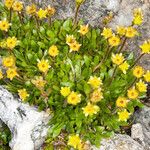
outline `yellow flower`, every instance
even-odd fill
[[[127,27],[126,30],[126,37],[131,38],[137,35],[138,35],[138,33],[136,29],[132,27]]]
[[[70,88],[71,87],[61,87],[60,94],[61,92],[61,96],[62,95],[65,97],[69,95],[71,93]]]
[[[100,110],[98,106],[96,105],[94,105],[90,103],[88,103],[87,106],[86,105],[83,109],[82,107],[84,115],[87,117],[87,116],[91,116],[95,114],[98,114],[96,113]]]
[[[137,90],[136,91],[135,87],[133,87],[127,91],[127,95],[129,99],[134,99],[138,98],[139,94]]]
[[[15,1],[12,7],[14,11],[21,12],[23,9],[23,3],[19,1]]]
[[[133,15],[134,15],[133,22],[134,25],[141,25],[143,21],[143,14],[141,8],[136,8],[135,10],[134,8]]]
[[[0,22],[0,30],[5,31],[7,32],[11,24],[5,19],[1,21]]]
[[[105,28],[104,26],[103,32],[100,34],[102,35],[106,38],[105,39],[109,38],[113,35],[112,30],[111,28]]]
[[[81,102],[81,94],[77,94],[76,92],[72,91],[67,98],[68,105],[69,104],[76,105]]]
[[[6,43],[5,39],[4,41],[3,39],[0,43],[0,47],[3,48],[7,48]]]
[[[120,43],[120,38],[117,36],[114,35],[108,39],[110,45],[113,46],[118,46]]]
[[[70,52],[75,51],[79,51],[79,50],[81,46],[81,44],[79,44],[79,43],[75,41],[74,43],[69,44],[70,48]]]
[[[140,8],[135,8],[133,11],[133,15],[136,16],[143,16],[142,9]]]
[[[123,63],[124,59],[123,55],[121,54],[123,53],[118,53],[120,54],[112,54],[112,57],[111,58],[113,63],[117,65],[119,65]]]
[[[133,70],[133,75],[138,78],[141,78],[142,77],[144,73],[144,69],[140,66],[136,66]]]
[[[3,77],[3,73],[1,69],[0,70],[0,79],[4,78]]]
[[[48,60],[41,59],[43,60],[39,61],[37,65],[40,71],[45,73],[49,70],[50,66]]]
[[[126,33],[126,28],[122,26],[118,26],[117,29],[117,33],[120,35],[125,35]]]
[[[86,25],[80,25],[80,30],[78,32],[82,35],[84,35],[89,32],[89,28],[88,24]]]
[[[95,90],[94,91],[91,95],[90,101],[94,103],[96,103],[102,100],[100,99],[103,99],[103,94],[100,88]]]
[[[21,100],[25,101],[28,96],[29,98],[29,95],[26,90],[27,89],[22,89],[18,90],[18,93]]]
[[[9,57],[5,57],[2,59],[2,63],[4,67],[14,67],[15,65],[15,60],[14,56],[7,56]]]
[[[68,145],[73,147],[73,148],[77,149],[81,142],[81,140],[79,136],[80,135],[71,135],[69,136]]]
[[[126,107],[128,102],[127,98],[125,97],[118,97],[118,99],[116,101],[116,106],[119,107]]]
[[[7,78],[9,78],[11,81],[14,77],[19,76],[17,72],[17,69],[15,68],[8,68],[7,72],[6,70]]]
[[[57,46],[53,45],[49,48],[49,52],[48,52],[50,56],[54,57],[58,55],[59,54],[59,50],[58,50]]]
[[[95,77],[91,76],[88,82],[88,84],[90,84],[95,90],[95,88],[99,88],[100,85],[102,85],[102,81],[99,77],[93,76]]]
[[[5,3],[5,5],[9,10],[11,8],[14,2],[14,0],[5,0],[4,5]]]
[[[125,75],[127,70],[128,70],[129,66],[129,65],[126,61],[124,62],[120,65],[119,64],[119,68]]]
[[[53,16],[54,15],[56,11],[55,8],[54,8],[49,5],[48,4],[47,11],[47,15],[49,16]]]
[[[18,41],[16,37],[8,37],[6,40],[6,44],[7,48],[12,49],[18,44]]]
[[[66,42],[68,45],[73,44],[76,40],[76,38],[72,35],[67,35],[66,38]]]
[[[143,21],[143,18],[140,16],[135,16],[133,20],[133,24],[136,25],[141,25]]]
[[[36,76],[38,77],[34,77],[36,78],[30,81],[39,89],[43,89],[46,83],[46,81],[44,80],[42,76]]]
[[[140,46],[141,50],[142,48],[142,53],[146,53],[149,54],[150,52],[150,42],[146,41],[141,45]]]
[[[144,78],[146,82],[150,82],[150,71],[149,70],[144,74]]]
[[[32,4],[31,6],[27,6],[26,9],[27,14],[32,15],[34,15],[36,12],[36,8],[37,10],[36,5]]]
[[[125,109],[126,110],[124,110],[120,112],[118,112],[119,117],[119,121],[127,121],[127,118],[128,120],[131,114]]]
[[[47,12],[47,10],[43,10],[41,7],[40,9],[37,13],[37,14],[40,20],[41,19],[46,18]]]
[[[136,86],[139,92],[146,92],[147,90],[147,84],[145,84],[141,79],[137,84],[136,82]]]

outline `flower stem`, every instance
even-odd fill
[[[9,23],[11,23],[12,19],[12,9],[10,7],[9,14]]]
[[[48,19],[49,25],[50,27],[52,22],[51,17],[48,18]]]
[[[113,72],[111,80],[110,80],[109,85],[109,87],[114,79],[115,75],[115,74],[117,70],[118,66],[116,65]]]
[[[123,49],[127,40],[127,37],[125,37],[121,47],[120,48],[118,52],[119,54]]]
[[[94,73],[98,68],[100,68],[103,63],[107,58],[111,50],[111,46],[110,48],[109,44],[105,54],[104,55],[104,56],[100,62],[93,70]]]
[[[144,53],[142,53],[135,61],[131,67],[129,68],[132,69],[138,62],[144,55]]]
[[[81,5],[78,5],[76,8],[76,10],[74,20],[74,25],[78,24],[77,23],[77,21],[79,10],[79,9]]]
[[[23,24],[22,16],[21,16],[19,12],[18,13],[19,19],[21,24]]]
[[[133,82],[131,84],[125,91],[129,90],[133,85],[134,87],[135,82],[136,84],[137,78],[135,78]]]

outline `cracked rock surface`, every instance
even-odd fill
[[[128,135],[116,134],[115,136],[110,139],[106,139],[102,140],[100,148],[93,147],[92,150],[144,150],[144,147],[134,140],[129,136]]]
[[[136,133],[140,132],[140,135],[134,134],[134,137],[136,137],[135,140],[137,140],[140,144],[141,142],[141,137],[143,137],[143,140],[142,140],[145,144],[145,150],[150,150],[150,107],[145,106],[145,107],[138,112],[135,113],[135,123],[139,124],[141,125],[140,129],[139,127],[137,132],[136,130]],[[144,133],[141,133],[141,129],[143,132]],[[144,135],[141,135],[142,134]]]

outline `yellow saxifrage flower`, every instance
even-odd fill
[[[111,58],[113,63],[117,65],[118,65],[122,64],[124,60],[124,55],[123,57],[122,53],[118,54],[112,54],[112,57]]]
[[[4,4],[9,10],[11,8],[14,2],[14,0],[5,0]]]
[[[84,115],[87,117],[87,116],[91,116],[95,114],[97,114],[100,109],[97,105],[94,105],[90,103],[88,103],[87,106],[86,105],[83,109],[82,107]]]
[[[127,73],[125,72],[129,69],[129,65],[126,61],[124,62],[120,65],[119,64],[119,69],[125,74]]]
[[[134,25],[141,25],[143,21],[143,14],[141,8],[136,8],[135,10],[134,8],[133,15],[134,15],[133,22]]]
[[[6,70],[7,78],[9,78],[11,81],[14,77],[19,76],[17,72],[17,69],[15,68],[8,68],[7,72]]]
[[[31,6],[27,6],[26,9],[27,14],[32,15],[34,15],[36,12],[36,8],[37,10],[36,5],[32,4]]]
[[[128,102],[127,98],[125,97],[118,97],[118,99],[116,101],[116,106],[119,107],[126,107]]]
[[[54,7],[51,7],[49,4],[46,10],[47,10],[47,15],[49,16],[53,16],[54,15],[56,11]]]
[[[120,43],[120,38],[117,36],[114,35],[108,39],[110,45],[113,46],[118,46]]]
[[[16,37],[8,37],[6,40],[6,44],[7,48],[11,49],[11,51],[14,47],[15,49],[15,47],[18,43],[18,41]]]
[[[138,98],[139,94],[137,90],[136,91],[135,87],[130,88],[127,92],[127,95],[129,99],[134,99]]]
[[[75,51],[79,51],[79,50],[81,46],[81,44],[79,44],[79,43],[75,41],[74,43],[69,44],[70,48],[70,52]]]
[[[105,39],[109,38],[113,35],[112,30],[111,28],[105,28],[104,26],[103,32],[100,34],[103,35]]]
[[[126,34],[126,27],[120,26],[118,26],[117,29],[117,34],[121,35],[122,36]]]
[[[133,75],[138,78],[141,78],[142,77],[144,73],[144,69],[140,66],[136,66],[133,70]]]
[[[142,76],[144,76],[144,80],[147,82],[150,82],[150,71],[148,69],[145,74]]]
[[[3,73],[1,69],[0,70],[0,79],[4,78],[3,77]]]
[[[0,43],[0,47],[2,48],[6,48],[6,41],[4,40],[3,39]]]
[[[145,84],[141,79],[140,81],[136,83],[136,86],[139,92],[146,92],[147,90],[147,84]]]
[[[1,20],[0,23],[0,30],[5,31],[7,32],[11,24],[5,19],[3,20]]]
[[[40,71],[45,73],[49,70],[50,66],[48,60],[41,59],[43,60],[39,61],[37,65]]]
[[[68,105],[69,104],[76,105],[81,102],[81,94],[77,94],[76,92],[72,91],[67,98]]]
[[[48,53],[49,53],[50,56],[55,57],[59,54],[59,51],[56,45],[52,45],[49,49]]]
[[[61,87],[61,88],[60,92],[62,96],[66,97],[67,96],[71,93],[70,88],[71,87]]]
[[[37,14],[40,20],[41,19],[46,18],[47,12],[47,10],[43,10],[41,7],[40,9],[37,13]]]
[[[89,83],[94,89],[99,88],[100,85],[102,85],[102,79],[101,81],[100,77],[98,77],[94,76],[94,78],[92,75],[88,81],[88,85]]]
[[[126,30],[126,35],[125,33],[126,37],[131,38],[136,36],[137,34],[138,36],[138,33],[136,29],[132,27],[127,27]]]
[[[38,77],[34,77],[36,78],[30,81],[39,89],[43,89],[46,83],[46,81],[44,80],[42,76],[36,76]]]
[[[89,31],[89,25],[88,24],[86,25],[80,25],[80,30],[78,32],[82,35],[84,35],[88,33]]]
[[[72,35],[67,35],[66,38],[66,42],[68,45],[73,44],[76,40],[76,38]]]
[[[81,142],[81,140],[79,136],[80,135],[71,135],[69,136],[68,145],[73,147],[73,148],[77,149]]]
[[[2,59],[2,63],[4,67],[14,67],[15,65],[15,60],[14,56],[7,56],[9,57],[5,57]]]
[[[141,45],[140,46],[140,47],[142,51],[142,53],[147,54],[149,54],[150,52],[150,42],[146,41]]]
[[[19,1],[15,1],[12,7],[14,11],[21,12],[23,9],[23,3]]]
[[[124,110],[120,112],[118,112],[119,117],[119,121],[127,121],[127,118],[128,120],[131,114],[125,109],[126,110]]]
[[[21,100],[25,101],[28,96],[29,98],[29,95],[26,90],[27,89],[20,89],[19,91],[18,89],[18,94]]]
[[[90,101],[94,103],[96,103],[102,100],[103,98],[103,94],[100,88],[95,90],[94,91],[91,95]]]

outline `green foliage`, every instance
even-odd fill
[[[10,149],[8,145],[8,143],[11,139],[11,134],[8,128],[9,127],[5,127],[7,126],[3,124],[4,125],[0,127],[0,150],[9,150]]]
[[[125,116],[126,118],[121,119],[118,115],[119,112],[126,110],[131,113],[133,113],[136,106],[142,107],[140,100],[139,101],[140,96],[144,96],[145,92],[139,93],[139,97],[137,97],[133,100],[127,97],[127,91],[131,87],[135,85],[135,77],[132,72],[133,72],[132,68],[127,68],[124,74],[117,64],[112,62],[112,53],[116,54],[122,45],[124,46],[122,41],[116,46],[111,45],[109,40],[102,36],[102,29],[89,27],[86,34],[82,35],[80,25],[84,25],[81,20],[78,24],[74,24],[72,19],[62,20],[55,20],[49,24],[47,21],[42,20],[38,20],[38,16],[31,16],[25,15],[21,16],[24,20],[19,19],[18,13],[13,11],[11,21],[12,24],[8,32],[0,30],[0,43],[1,48],[0,53],[2,57],[11,56],[15,57],[15,65],[10,66],[13,68],[16,67],[18,76],[16,74],[11,80],[7,72],[9,68],[3,62],[3,79],[1,80],[1,84],[5,85],[8,90],[14,93],[19,93],[20,98],[25,102],[27,102],[31,105],[35,105],[41,110],[49,112],[52,117],[49,124],[51,127],[49,134],[48,143],[51,143],[58,138],[59,135],[63,133],[67,133],[63,141],[66,145],[68,138],[68,134],[79,134],[83,141],[90,140],[91,143],[99,146],[101,139],[109,137],[115,132],[120,132],[120,126],[128,126],[126,119],[129,119],[129,116]],[[75,91],[77,96],[81,97],[81,101],[74,105],[69,103],[69,96],[64,96],[61,92],[62,87],[68,87],[71,91]],[[18,44],[12,49],[8,48],[6,38],[15,36],[19,40]],[[66,41],[67,35],[73,35],[75,41],[72,42],[80,45],[78,49],[70,51],[73,43],[68,44]],[[134,58],[133,53],[124,52],[124,60],[121,64],[126,60],[130,66],[134,64]],[[83,111],[88,105],[89,102],[98,107],[98,110],[92,114],[89,109],[88,115]],[[126,105],[121,107],[116,104],[116,100],[121,96],[129,100],[126,107]],[[99,84],[96,89],[90,82],[91,77],[95,77],[98,81],[102,81],[103,85]],[[42,60],[48,60],[43,64],[48,66],[47,70],[42,72],[37,64]],[[99,97],[98,102],[91,102],[93,92],[97,92],[103,97]],[[56,45],[59,53],[54,57],[50,52],[50,47]],[[5,17],[9,18],[8,11],[6,8],[0,15],[0,21]],[[123,40],[126,37],[118,34],[116,37]],[[17,90],[23,90],[21,89],[27,90],[23,93],[21,93]],[[8,140],[7,139],[3,139],[4,143]],[[0,4],[0,8],[4,8]],[[42,77],[37,79],[38,76]]]

